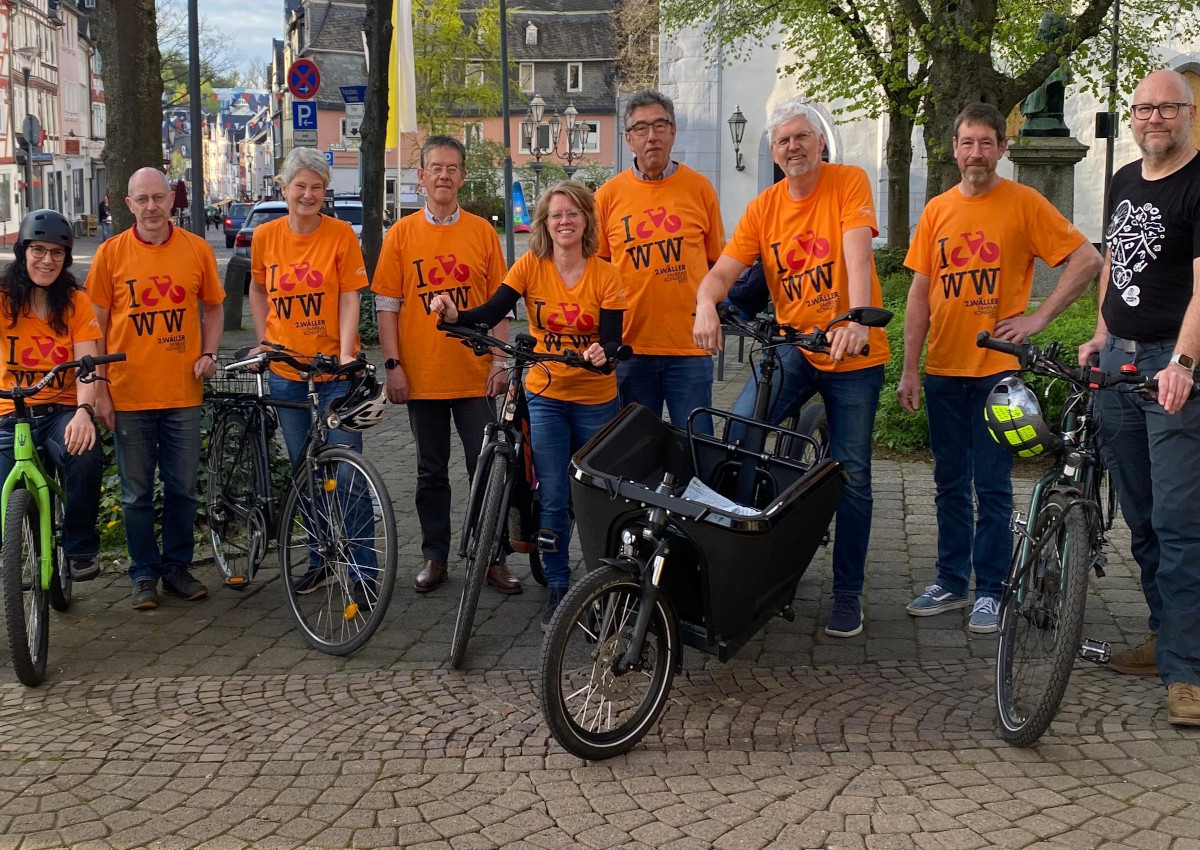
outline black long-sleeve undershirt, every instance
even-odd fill
[[[485,325],[491,329],[505,318],[515,307],[521,297],[517,291],[503,283],[489,300],[481,306],[467,310],[459,311],[455,324],[471,326]],[[623,322],[623,310],[615,310],[601,308],[599,320],[599,342],[610,358],[614,357],[622,342]]]

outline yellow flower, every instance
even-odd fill
[[[107,528],[111,529],[113,527],[117,524],[117,520],[112,520],[107,523]]]

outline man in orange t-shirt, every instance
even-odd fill
[[[743,270],[760,257],[779,323],[805,330],[821,326],[853,307],[882,305],[881,293],[870,245],[877,229],[869,181],[861,168],[821,162],[825,142],[818,112],[798,97],[775,108],[767,121],[773,157],[786,178],[763,192],[749,204],[721,258],[701,283],[697,298],[694,337],[697,345],[715,352],[724,344],[716,309]],[[821,394],[828,418],[831,456],[842,463],[849,479],[837,509],[833,567],[833,601],[824,631],[834,637],[849,637],[862,632],[861,598],[873,507],[871,483],[871,435],[889,349],[884,331],[846,322],[831,330],[829,356],[802,352],[800,357],[781,358],[767,418],[773,425],[783,420],[817,392]],[[749,417],[754,412],[755,380],[749,381],[732,412]]]
[[[670,159],[676,132],[674,107],[671,100],[655,90],[642,90],[631,97],[624,109],[625,139],[634,156],[633,166],[605,183],[596,191],[595,200],[600,227],[600,256],[617,265],[628,301],[622,339],[634,350],[631,357],[617,366],[620,404],[640,403],[661,416],[665,402],[672,424],[684,428],[693,409],[712,406],[713,357],[692,340],[692,324],[697,288],[702,277],[720,256],[725,237],[718,200],[711,182],[697,171]],[[712,434],[711,416],[704,414],[693,423],[697,431]]]
[[[451,535],[451,488],[448,474],[451,418],[462,442],[469,476],[474,476],[486,424],[495,420],[492,398],[506,387],[503,359],[479,358],[459,342],[438,331],[430,315],[430,302],[437,293],[447,293],[461,310],[483,305],[499,287],[507,270],[496,231],[487,221],[460,208],[457,197],[465,178],[465,147],[452,136],[429,136],[422,148],[418,178],[428,197],[424,211],[401,219],[387,233],[373,281],[389,400],[406,405],[418,455],[418,476],[414,494],[422,534],[423,563],[413,585],[421,594],[435,589],[446,577]],[[521,593],[521,585],[502,561],[490,566],[486,581],[503,594]],[[507,319],[497,332],[507,339]]]
[[[1012,513],[1011,456],[988,432],[982,412],[993,386],[1017,368],[1013,357],[976,346],[979,331],[1015,342],[1037,333],[1076,299],[1100,269],[1101,259],[1094,247],[1039,192],[996,175],[996,167],[1006,148],[1006,120],[993,105],[972,104],[956,120],[952,149],[963,177],[959,184],[927,203],[916,229],[904,264],[914,271],[905,317],[904,371],[897,390],[902,408],[914,413],[920,408],[920,356],[928,334],[924,385],[935,479],[938,528],[937,579],[906,608],[915,617],[966,607],[973,566],[976,598],[968,627],[974,633],[997,631],[999,603],[1013,547],[1009,522]],[[1025,314],[1031,292],[1035,257],[1054,267],[1066,263],[1056,288],[1033,313]]]
[[[150,167],[137,170],[129,180],[127,203],[136,220],[133,228],[101,243],[85,283],[103,334],[100,351],[125,352],[128,361],[108,374],[112,384],[97,383],[97,415],[114,433],[122,490],[122,508],[129,554],[134,609],[155,609],[159,580],[164,593],[195,601],[207,595],[207,589],[191,575],[197,473],[200,456],[200,427],[203,381],[215,373],[217,348],[223,329],[223,292],[213,250],[203,239],[172,225],[170,218],[171,190],[163,173]],[[155,529],[154,478],[156,466],[163,486],[160,550]]]

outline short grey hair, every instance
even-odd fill
[[[651,89],[643,89],[633,94],[625,105],[623,116],[623,127],[628,129],[631,116],[636,109],[651,106],[661,106],[666,112],[671,125],[675,125],[675,111],[673,101],[657,90]]]
[[[801,97],[795,97],[777,106],[769,112],[767,121],[768,137],[773,144],[776,129],[785,123],[797,117],[805,117],[813,130],[824,138],[824,125],[817,109]]]
[[[292,181],[300,170],[310,170],[320,177],[327,189],[331,183],[331,169],[323,153],[317,149],[305,147],[296,147],[291,150],[284,161],[280,174],[282,184],[286,186]]]

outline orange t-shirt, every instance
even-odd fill
[[[470,349],[439,331],[428,307],[433,295],[444,292],[452,297],[459,311],[483,305],[499,287],[507,270],[498,236],[492,226],[481,217],[462,211],[460,219],[452,225],[434,225],[422,214],[408,215],[393,226],[386,236],[371,287],[375,294],[402,299],[401,310],[394,315],[398,324],[399,358],[413,399],[445,399],[484,396],[492,358],[475,356]]]
[[[832,318],[849,310],[849,288],[842,236],[857,227],[869,227],[874,236],[878,233],[871,191],[865,171],[855,166],[827,163],[822,165],[818,184],[811,196],[799,201],[790,198],[786,178],[763,192],[749,204],[724,253],[748,266],[761,257],[779,323],[804,332],[826,325]],[[887,363],[890,353],[884,328],[869,329],[869,355],[834,361],[826,355],[803,352],[815,368],[825,371],[852,371]],[[882,294],[871,255],[871,306],[882,306]]]
[[[342,220],[322,215],[319,226],[311,234],[296,234],[290,228],[286,216],[256,227],[252,242],[252,279],[266,287],[268,310],[265,333],[267,341],[284,345],[308,359],[318,353],[335,356],[340,352],[339,297],[341,293],[363,289],[368,282],[362,253],[351,225]],[[290,366],[274,362],[270,368],[287,379],[300,380],[301,376]]]
[[[1055,207],[1036,190],[1003,178],[993,190],[979,197],[965,197],[956,185],[927,203],[912,239],[904,264],[915,272],[929,276],[930,331],[925,366],[926,374],[981,377],[1018,367],[1015,357],[976,347],[978,331],[993,333],[998,320],[1024,314],[1031,294],[1035,256],[1056,267],[1086,239]]]
[[[15,327],[9,327],[10,321],[0,309],[0,329],[4,342],[4,356],[0,360],[0,387],[9,390],[17,386],[29,387],[41,380],[55,365],[75,359],[74,343],[101,339],[101,333],[92,302],[83,290],[74,290],[71,295],[71,302],[66,313],[67,333],[58,335],[46,321],[31,315],[19,315]],[[54,403],[76,405],[75,372],[58,374],[52,383],[26,402],[30,406]],[[8,399],[0,399],[0,416],[14,412],[14,403]],[[115,374],[118,364],[110,370]]]
[[[522,256],[507,273],[504,283],[524,297],[530,333],[536,340],[535,351],[560,355],[566,348],[582,352],[599,339],[600,309],[625,310],[627,306],[619,274],[616,267],[594,255],[588,259],[582,278],[570,289],[564,283],[551,259],[541,259],[531,252]],[[527,372],[526,387],[528,393],[564,401],[586,404],[597,404],[611,401],[617,394],[616,374],[600,375],[567,364],[550,363],[532,366]]]
[[[113,406],[120,411],[168,409],[201,405],[204,381],[194,376],[194,364],[201,355],[203,346],[200,301],[209,309],[218,309],[225,298],[212,248],[202,238],[173,226],[167,242],[154,246],[138,239],[134,227],[100,244],[85,284],[92,303],[110,312],[105,344],[109,352],[126,352],[127,362],[109,369]]]
[[[672,175],[661,181],[642,181],[627,170],[601,185],[595,196],[600,235],[599,256],[612,260],[619,270],[629,305],[625,315],[623,339],[638,354],[663,355],[709,355],[695,345],[692,336],[697,288],[710,267],[719,258],[724,242],[724,231],[717,197],[710,180],[682,163]]]

